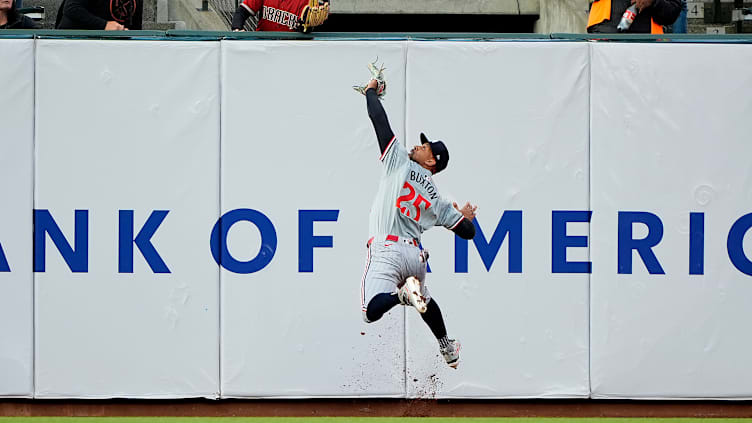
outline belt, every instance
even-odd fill
[[[384,241],[402,242],[418,247],[420,242],[416,239],[412,238],[400,237],[393,235],[387,235]],[[374,237],[372,237],[368,240],[367,245],[368,248],[374,240]]]

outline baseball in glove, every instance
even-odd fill
[[[371,80],[376,80],[377,84],[376,91],[379,98],[384,98],[386,91],[386,81],[384,77],[384,70],[383,63],[381,67],[377,67],[376,62],[378,61],[378,57],[374,62],[368,64],[368,68],[371,74]],[[364,85],[354,85],[353,88],[356,91],[364,95],[366,91],[367,87],[367,83]]]
[[[300,27],[304,33],[309,33],[313,27],[323,24],[329,15],[329,0],[309,0],[309,4],[304,7],[299,18]]]

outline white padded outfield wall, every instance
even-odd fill
[[[440,191],[461,205],[468,201],[479,205],[475,242],[468,242],[467,254],[459,253],[452,233],[439,228],[426,233],[422,243],[431,251],[428,285],[445,315],[448,333],[463,342],[461,373],[441,365],[433,336],[416,313],[408,313],[408,395],[419,396],[425,392],[424,380],[439,374],[438,396],[465,397],[584,397],[588,395],[588,274],[553,275],[551,271],[551,210],[588,210],[588,45],[583,43],[412,43],[408,51],[407,143],[418,144],[420,132],[445,141],[451,154],[448,168],[433,178]],[[503,236],[502,215],[505,223],[518,216],[522,225],[513,225],[496,256],[492,240]],[[570,248],[570,260],[587,260],[587,248]],[[587,223],[571,223],[570,235],[587,235]],[[511,240],[521,234],[522,246]]]
[[[34,71],[33,40],[1,40],[0,45],[0,80],[7,82],[0,96],[0,128],[4,128],[0,137],[0,391],[0,396],[33,396],[33,290],[32,267],[32,213],[34,106]]]
[[[366,326],[360,312],[360,281],[366,257],[365,243],[368,237],[368,215],[380,174],[379,149],[363,98],[349,87],[369,75],[364,65],[378,57],[390,66],[390,91],[387,104],[395,133],[404,131],[404,43],[342,42],[335,49],[327,42],[226,42],[222,42],[223,63],[222,182],[222,212],[251,209],[266,217],[271,224],[252,224],[246,220],[229,227],[227,242],[229,254],[237,261],[262,260],[267,253],[269,262],[263,268],[246,273],[243,267],[227,265],[222,268],[222,394],[227,396],[282,397],[333,396],[404,396],[405,373],[404,354],[404,309],[397,308],[377,324]]]
[[[654,45],[594,44],[592,55],[592,221],[591,374],[594,397],[651,398],[752,398],[752,340],[748,334],[752,311],[752,211],[752,133],[749,122],[752,115],[752,45]],[[638,250],[625,250],[630,245],[640,246]]]
[[[47,231],[44,273],[36,268],[36,397],[177,397],[218,395],[219,331],[219,271],[207,249],[207,235],[219,214],[219,46],[199,43],[44,40],[37,43],[36,185],[35,200],[37,238],[44,222],[54,221],[66,240],[66,248],[77,247],[67,263]],[[84,237],[88,225],[88,264],[76,237]],[[45,209],[51,218],[41,215]]]
[[[9,128],[0,139],[0,195],[0,396],[52,398],[317,397],[556,398],[752,398],[750,343],[745,334],[752,295],[752,185],[749,134],[752,46],[562,42],[334,41],[0,40],[0,76],[17,81],[3,96],[1,121]],[[422,132],[448,143],[451,165],[434,179],[440,191],[452,200],[479,204],[476,239],[466,243],[440,228],[427,232],[422,241],[431,252],[428,285],[443,310],[449,334],[463,342],[460,368],[452,371],[443,363],[433,336],[414,310],[397,307],[376,324],[363,323],[359,300],[370,209],[380,175],[379,150],[363,97],[350,88],[368,79],[367,63],[377,58],[387,66],[388,92],[383,103],[398,141],[412,147]],[[702,99],[690,88],[703,85]]]

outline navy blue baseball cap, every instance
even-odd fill
[[[424,144],[428,143],[430,146],[433,154],[436,159],[436,173],[440,172],[446,168],[448,163],[449,157],[448,151],[443,141],[438,140],[436,141],[430,141],[423,132],[420,135],[421,143]]]

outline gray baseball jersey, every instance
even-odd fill
[[[416,276],[421,282],[422,294],[428,302],[430,295],[425,283],[426,263],[418,245],[422,233],[434,226],[444,226],[452,230],[464,219],[463,215],[453,207],[451,203],[440,196],[431,176],[431,172],[410,159],[404,147],[394,136],[380,158],[384,165],[384,170],[376,197],[372,206],[369,222],[370,239],[364,274],[361,283],[361,305],[364,320],[368,321],[366,315],[367,305],[374,296],[380,293],[391,293],[395,291],[396,286],[410,276]]]
[[[453,207],[452,203],[441,197],[433,180],[431,172],[410,159],[404,146],[394,136],[380,158],[384,165],[384,170],[378,191],[372,206],[369,222],[369,235],[381,241],[388,235],[392,235],[420,240],[422,233],[434,226],[442,226],[453,229],[464,219],[463,215]]]

